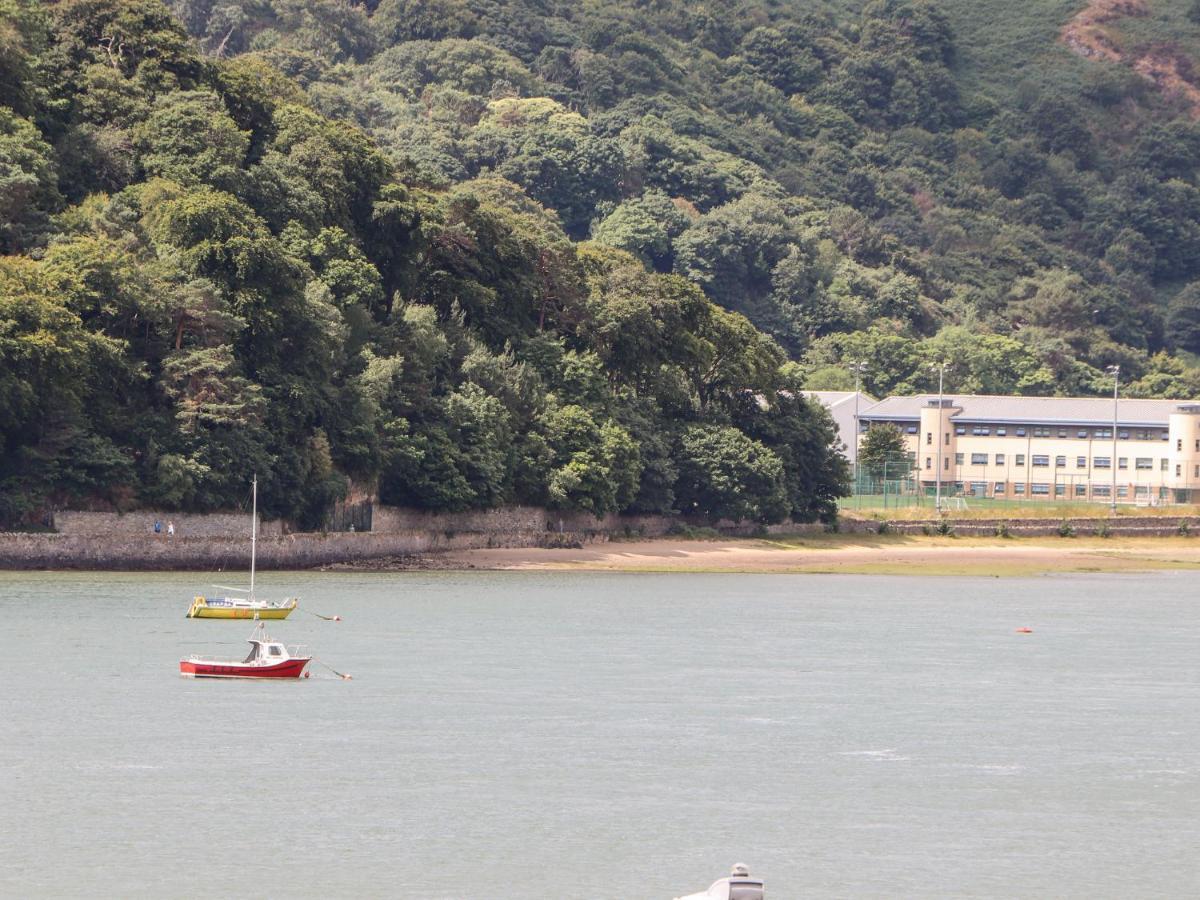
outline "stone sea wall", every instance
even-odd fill
[[[621,537],[662,537],[683,524],[679,519],[660,516],[595,516],[527,507],[442,513],[375,505],[370,532],[286,533],[279,522],[260,522],[257,557],[259,568],[298,568],[480,548],[530,548],[579,545]],[[0,533],[0,569],[73,568],[127,570],[187,569],[240,569],[249,565],[249,520],[244,513],[186,515],[144,510],[132,513],[57,511],[54,520],[58,533]],[[822,530],[822,526],[785,524],[767,527],[726,522],[718,525],[719,532],[732,536]],[[175,523],[175,536],[167,537],[166,523]],[[164,525],[162,534],[152,531],[156,519]]]
[[[168,523],[174,524],[177,537],[240,537],[250,540],[250,513],[233,513],[192,514],[147,510],[125,513],[60,510],[53,514],[54,531],[62,535],[85,536],[142,536],[155,537],[154,524],[160,521],[162,529],[161,537],[165,539]],[[280,521],[259,521],[259,536],[279,536],[282,532]]]
[[[245,539],[202,537],[177,537],[172,540],[123,535],[84,535],[0,533],[0,569],[217,570],[249,568],[249,546]],[[454,535],[425,531],[385,533],[299,533],[258,540],[257,563],[260,569],[289,569],[477,548],[554,546],[567,538],[577,544],[584,540],[583,536],[561,536],[544,532],[502,535],[468,531]]]

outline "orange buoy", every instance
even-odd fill
[[[1018,633],[1023,633],[1027,634],[1033,632],[1033,629],[1028,627],[1020,627],[1014,630]]]

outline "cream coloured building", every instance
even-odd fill
[[[859,439],[872,424],[891,423],[900,428],[915,459],[914,476],[924,489],[935,488],[940,480],[943,493],[1002,499],[1112,501],[1146,503],[1192,502],[1194,491],[1200,491],[1200,401],[1124,399],[1117,404],[1114,439],[1114,404],[1111,398],[1041,398],[1010,396],[944,395],[940,407],[937,395],[892,396],[859,411]]]

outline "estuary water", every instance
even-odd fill
[[[655,900],[702,889],[739,861],[764,878],[773,899],[820,897],[1195,897],[1200,893],[1200,594],[1193,573],[986,579],[888,577],[419,572],[415,573],[266,573],[261,596],[300,595],[302,608],[345,617],[333,624],[299,612],[270,630],[355,678],[344,682],[315,664],[312,679],[294,683],[195,681],[178,677],[178,659],[193,652],[243,654],[252,623],[184,619],[192,595],[231,575],[0,574],[0,896],[537,898]]]

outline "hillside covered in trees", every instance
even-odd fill
[[[354,58],[335,48],[368,23],[365,10],[344,4],[300,3],[180,9],[182,21],[156,0],[0,0],[0,169],[0,522],[33,523],[52,504],[150,505],[199,510],[239,504],[256,471],[266,512],[312,529],[352,484],[395,503],[449,511],[517,502],[591,511],[684,512],[764,521],[830,516],[847,476],[826,414],[797,396],[801,376],[774,340],[711,301],[687,277],[648,269],[636,253],[607,244],[576,241],[588,199],[566,218],[500,168],[442,178],[324,112],[280,61],[242,50],[242,37],[230,33],[224,53],[207,55],[180,24],[212,25],[198,13],[266,17],[296,37],[323,34],[329,59]]]
[[[203,509],[236,501],[253,469],[262,474],[269,511],[314,526],[351,479],[393,502],[447,510],[522,501],[594,510],[689,511],[763,519],[828,515],[846,473],[828,451],[829,423],[794,392],[851,386],[848,362],[865,361],[864,387],[878,394],[931,388],[930,362],[947,360],[950,391],[1087,394],[1111,389],[1103,368],[1119,363],[1126,395],[1194,397],[1200,392],[1200,89],[1192,83],[1200,7],[1135,0],[788,2],[509,2],[482,0],[0,0],[0,197],[0,518],[16,519],[45,502],[149,503]]]

